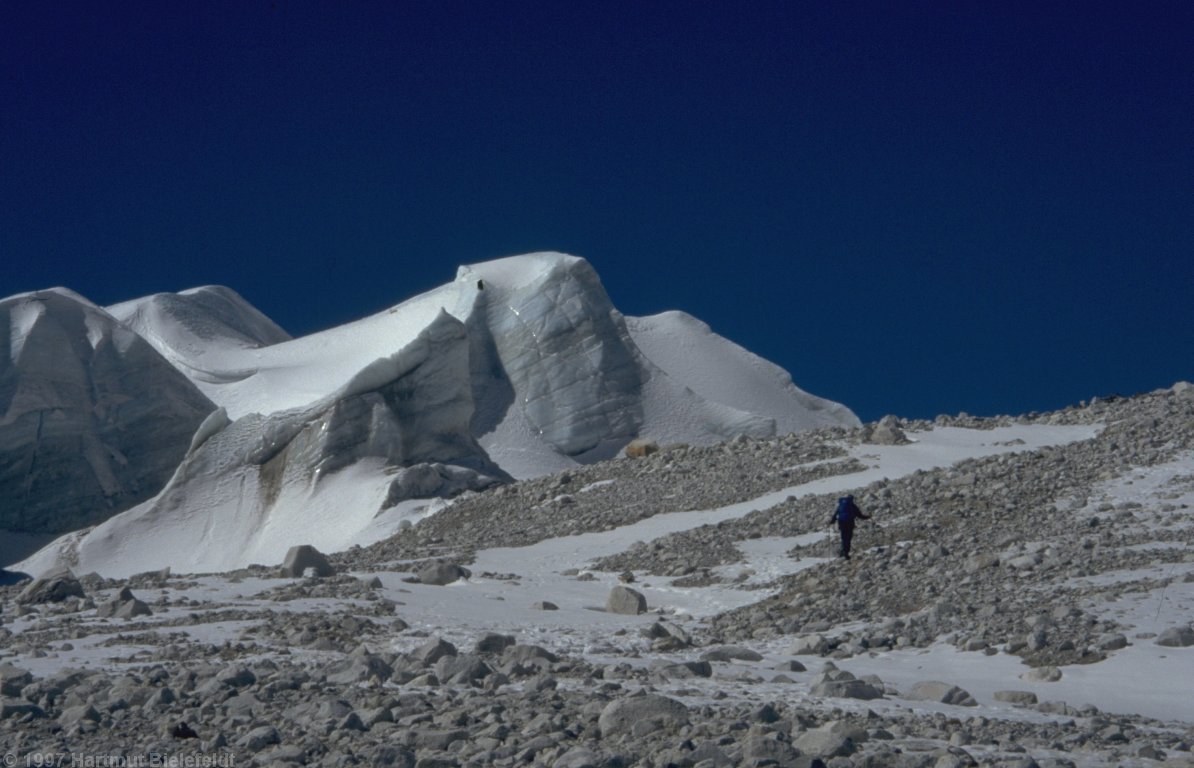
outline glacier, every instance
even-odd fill
[[[132,336],[150,345],[219,409],[192,430],[176,469],[160,494],[96,526],[58,540],[18,566],[35,573],[60,564],[116,576],[166,566],[199,572],[278,561],[292,544],[313,544],[326,552],[376,541],[433,508],[439,499],[612,456],[639,435],[663,442],[714,443],[743,433],[762,438],[799,429],[860,423],[848,408],[801,391],[785,371],[717,335],[697,319],[676,311],[645,318],[624,317],[613,305],[591,263],[580,257],[546,251],[459,267],[454,281],[353,323],[293,339],[235,293],[217,286],[138,299],[107,308]]]
[[[183,456],[193,433],[216,406],[137,334],[99,307],[68,289],[57,288],[14,296],[0,301],[0,529],[28,534],[59,533],[94,524],[159,492]]]

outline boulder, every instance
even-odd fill
[[[459,653],[454,645],[440,638],[431,638],[421,646],[413,651],[412,655],[424,665],[429,666],[434,664],[440,659],[446,656],[455,656]]]
[[[719,646],[707,650],[701,654],[700,659],[708,661],[717,661],[721,662],[740,661],[758,662],[763,659],[762,655],[750,649],[738,646]]]
[[[511,635],[505,635],[497,633],[489,632],[479,638],[474,647],[474,652],[479,654],[490,653],[501,653],[507,648],[514,645],[516,641],[515,637]]]
[[[429,585],[444,586],[471,577],[471,571],[454,563],[436,560],[423,566],[415,573],[420,583]]]
[[[882,698],[883,692],[871,684],[861,680],[850,679],[846,680],[824,680],[813,684],[810,689],[810,695],[837,698],[847,698],[863,700],[870,700]]]
[[[899,425],[899,419],[893,415],[886,415],[878,422],[867,429],[865,442],[882,445],[901,445],[910,442]]]
[[[510,663],[524,663],[536,660],[543,660],[549,663],[559,662],[559,657],[550,651],[538,645],[524,644],[514,644],[504,650],[501,659],[503,664]]]
[[[214,678],[221,683],[236,688],[241,688],[250,686],[256,683],[257,679],[256,675],[244,665],[234,665],[223,668]]]
[[[742,746],[742,755],[749,765],[790,765],[797,759],[798,755],[795,749],[785,741],[781,741],[773,735],[755,735],[746,738]]]
[[[280,735],[274,726],[265,725],[253,729],[239,739],[236,744],[250,752],[259,752],[267,746],[278,744],[282,741]]]
[[[967,558],[963,566],[964,570],[968,573],[976,573],[980,571],[998,566],[1000,562],[999,556],[992,553],[980,553]]]
[[[68,728],[84,721],[98,722],[102,719],[100,713],[91,705],[86,704],[64,709],[58,717],[58,723],[64,727]]]
[[[444,656],[436,662],[434,670],[437,677],[444,683],[469,684],[482,679],[493,672],[492,668],[479,656],[474,654],[463,654],[455,656]]]
[[[712,667],[708,661],[689,661],[680,663],[661,662],[652,666],[651,671],[665,679],[672,680],[699,678],[708,678],[712,676]]]
[[[656,441],[643,438],[638,438],[631,441],[625,448],[625,455],[629,458],[642,458],[658,452],[660,447]]]
[[[129,619],[139,616],[152,615],[152,611],[147,604],[135,597],[127,586],[121,589],[116,597],[99,605],[96,610],[96,616],[103,618],[116,618]]]
[[[68,568],[63,567],[54,570],[33,581],[24,588],[17,597],[17,602],[24,605],[55,603],[61,602],[71,597],[86,597],[81,583]]]
[[[45,716],[45,712],[37,705],[22,699],[10,698],[0,698],[0,720],[4,720],[12,717],[21,717],[29,715],[39,718]]]
[[[829,647],[829,643],[824,636],[818,634],[801,637],[794,641],[788,652],[790,655],[822,655],[828,651]]]
[[[598,768],[607,764],[605,760],[600,758],[596,753],[586,747],[574,747],[559,757],[554,763],[552,768]]]
[[[831,721],[801,734],[793,740],[793,746],[803,755],[822,757],[845,757],[856,751],[855,737],[865,738],[865,732],[859,733],[859,729],[852,729],[842,723]]]
[[[1030,691],[1010,690],[1003,690],[994,692],[993,697],[995,701],[1003,702],[1012,704],[1016,706],[1029,706],[1037,704],[1038,698],[1035,693]]]
[[[1194,645],[1194,628],[1190,625],[1171,627],[1161,632],[1155,641],[1156,645],[1167,647],[1188,647]]]
[[[0,664],[0,695],[15,697],[19,696],[22,689],[33,682],[33,675],[28,671],[14,666],[8,663]]]
[[[537,601],[531,605],[531,608],[535,610],[548,611],[553,611],[558,610],[558,605],[549,601]]]
[[[152,615],[152,611],[146,603],[138,599],[134,598],[121,604],[114,613],[114,618],[129,620],[136,617]]]
[[[290,547],[281,566],[282,574],[287,577],[296,578],[303,577],[308,569],[313,569],[316,576],[322,578],[329,577],[335,575],[335,570],[324,555],[312,545],[298,545]]]
[[[1055,666],[1043,666],[1030,669],[1021,675],[1021,679],[1034,682],[1054,682],[1059,681],[1062,677],[1062,671]]]
[[[612,701],[603,708],[598,720],[598,727],[603,738],[629,734],[640,736],[657,731],[673,731],[688,724],[688,709],[683,703],[654,693],[641,696],[632,696]]]
[[[1099,650],[1106,651],[1110,651],[1119,650],[1127,647],[1129,643],[1125,635],[1121,633],[1109,633],[1100,637],[1095,645]]]
[[[393,669],[380,657],[366,653],[355,653],[340,661],[333,663],[328,667],[327,682],[334,685],[349,685],[361,682],[365,682],[375,677],[381,681],[387,681],[393,673]]]
[[[958,686],[940,681],[930,680],[916,683],[911,690],[906,693],[904,698],[912,700],[937,702],[947,704],[962,706],[977,706],[977,702],[968,692]]]
[[[626,586],[619,585],[612,588],[606,602],[606,612],[628,615],[638,615],[647,611],[647,602],[643,594]]]

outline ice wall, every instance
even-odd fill
[[[195,429],[215,407],[189,380],[167,362],[146,341],[87,300],[69,291],[52,289],[0,300],[0,530],[60,533],[95,523],[156,493],[170,477],[186,451]]]
[[[562,452],[571,456],[589,450],[602,441],[634,438],[642,423],[642,368],[623,319],[611,303],[595,271],[586,260],[559,254],[535,254],[460,268],[457,280],[485,286],[477,300],[502,368],[513,389],[515,402],[540,437]]]

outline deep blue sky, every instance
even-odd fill
[[[800,387],[852,406],[860,416],[1017,413],[1059,407],[1098,394],[1139,392],[1194,377],[1194,3],[1097,4],[861,3],[496,3],[410,2],[296,3],[282,1],[210,3],[0,4],[0,295],[64,284],[101,304],[208,283],[229,284],[295,335],[346,322],[452,279],[456,265],[532,250],[564,250],[590,259],[618,308],[631,315],[681,308],[709,322],[716,331],[787,367]]]

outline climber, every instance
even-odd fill
[[[831,519],[830,524],[837,524],[841,539],[840,556],[849,560],[855,521],[857,519],[870,519],[868,515],[864,514],[856,504],[852,495],[839,498],[837,507]]]

